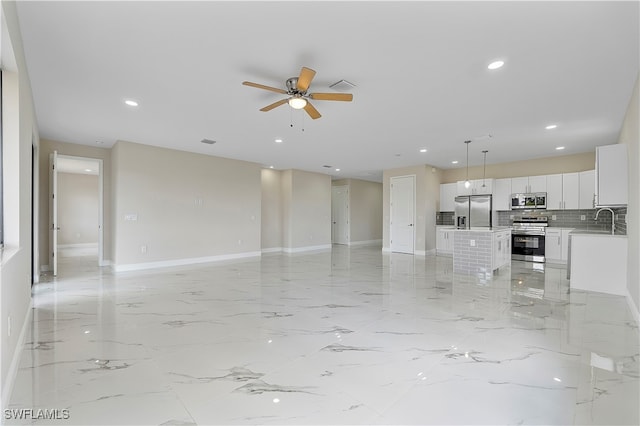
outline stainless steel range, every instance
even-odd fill
[[[512,259],[536,262],[545,262],[545,235],[548,224],[548,218],[545,216],[516,216],[512,222]]]

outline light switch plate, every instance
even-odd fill
[[[581,215],[580,218],[581,221],[585,221],[586,219],[586,215]]]

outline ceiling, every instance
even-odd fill
[[[464,140],[470,140],[469,165],[482,165],[482,150],[488,150],[487,164],[592,151],[596,145],[615,144],[639,69],[639,2],[339,2],[327,1],[305,2],[205,2],[82,2],[30,1],[17,4],[40,134],[43,138],[108,148],[121,140],[255,162],[278,169],[293,168],[367,180],[381,180],[381,170],[421,164],[447,169],[466,165]],[[310,92],[331,92],[331,84],[343,79],[355,84],[353,102],[312,101],[323,116],[316,121],[286,105],[265,113],[258,110],[284,97],[279,94],[241,85],[244,80],[284,88],[286,78],[297,76],[304,65],[317,71]],[[502,68],[491,71],[486,66],[496,58],[506,62]],[[139,102],[138,108],[124,105],[126,98]],[[200,142],[203,138],[217,141],[212,146]],[[558,128],[545,130],[552,123]]]

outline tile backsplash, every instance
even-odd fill
[[[590,230],[609,230],[611,225],[611,213],[608,211],[603,211],[599,216],[597,222],[594,218],[598,209],[585,209],[581,210],[546,210],[538,212],[531,212],[527,214],[543,215],[548,217],[548,227],[555,227],[572,228]],[[614,208],[615,216],[615,230],[617,235],[626,235],[627,231],[626,224],[626,214],[627,210],[625,206],[624,208]],[[522,211],[498,211],[498,226],[511,226],[512,222],[511,216],[518,215],[522,215],[526,213]],[[454,212],[436,212],[436,225],[454,225]]]

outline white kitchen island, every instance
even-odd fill
[[[624,296],[627,294],[626,284],[627,280],[627,235],[612,235],[608,233],[598,233],[591,231],[573,231],[570,235],[570,289],[575,289],[592,291]]]
[[[491,228],[479,227],[468,229],[454,229],[453,236],[453,268],[455,273],[474,274],[482,274],[489,275],[501,267],[506,266],[511,264],[511,227],[493,227]]]

